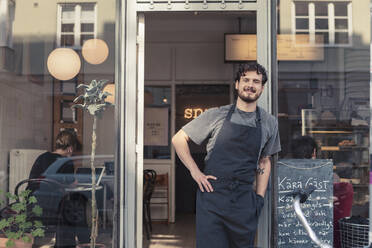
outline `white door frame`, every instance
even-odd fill
[[[120,112],[120,138],[119,143],[120,151],[120,167],[125,181],[119,187],[124,191],[120,198],[119,220],[120,226],[120,247],[135,248],[142,248],[142,202],[143,180],[143,116],[144,100],[143,96],[144,86],[144,31],[145,25],[143,12],[166,11],[256,11],[257,15],[257,61],[267,69],[269,82],[259,102],[260,106],[270,112],[272,104],[271,87],[271,30],[270,9],[277,6],[271,6],[271,0],[237,0],[233,2],[222,0],[218,3],[210,3],[206,0],[201,3],[194,2],[191,0],[160,2],[156,0],[137,0],[137,2],[130,0],[118,0],[120,8],[117,34],[121,36],[117,38],[118,53],[116,54],[118,63],[117,82],[120,93],[120,98],[118,103]],[[258,247],[270,247],[270,233],[269,229],[271,218],[270,203],[271,194],[269,191],[266,195],[266,204],[259,221],[258,232]]]

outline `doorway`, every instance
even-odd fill
[[[241,33],[253,35],[257,35],[257,11],[245,11],[243,12],[197,12],[161,13],[153,12],[144,14],[145,25],[144,60],[145,109],[148,97],[146,89],[158,89],[158,93],[154,90],[152,94],[153,102],[169,106],[169,138],[190,121],[195,118],[207,109],[233,103],[233,81],[238,64],[225,62],[225,34],[234,34]],[[192,246],[195,233],[194,219],[195,215],[196,185],[185,167],[181,163],[171,147],[163,147],[169,150],[170,157],[157,159],[156,157],[146,158],[146,152],[148,148],[144,145],[144,169],[154,169],[161,174],[168,173],[170,177],[170,225],[164,218],[166,211],[154,206],[151,208],[153,220],[157,220],[153,225],[153,235],[150,241],[144,240],[143,247],[161,247],[171,243],[175,243],[174,247],[183,247],[187,244]],[[203,168],[206,153],[205,144],[200,146],[191,143],[192,155],[198,165]],[[169,89],[170,95],[166,104],[161,102],[164,97],[164,89]],[[184,232],[186,225],[190,225],[188,232]],[[146,134],[143,141],[146,145]],[[180,232],[174,231],[180,228]]]

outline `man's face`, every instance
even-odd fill
[[[264,89],[264,87],[262,84],[262,74],[257,74],[257,72],[255,71],[247,71],[244,76],[241,76],[240,81],[236,81],[235,85],[235,89],[236,89],[238,93],[238,97],[242,100],[248,103],[256,102],[262,93]]]

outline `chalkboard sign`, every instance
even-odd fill
[[[284,159],[277,162],[277,187],[278,191],[277,202],[277,213],[278,247],[295,248],[316,247],[310,238],[301,223],[298,219],[294,210],[292,197],[287,197],[286,195],[296,189],[304,189],[311,184],[317,189],[313,192],[305,203],[301,204],[301,208],[310,225],[318,237],[323,242],[333,245],[333,171],[333,165],[332,160],[327,160],[319,159],[315,160],[309,159]]]

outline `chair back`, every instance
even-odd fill
[[[156,177],[157,177],[156,172],[155,170],[149,169],[145,169],[143,173],[143,181],[144,185],[143,194],[143,200],[144,204],[149,204],[155,187]]]

